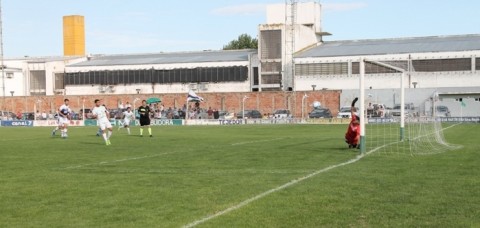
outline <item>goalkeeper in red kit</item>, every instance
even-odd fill
[[[359,142],[360,140],[360,121],[359,117],[355,114],[356,109],[355,108],[355,104],[358,100],[358,98],[355,98],[352,103],[351,106],[351,120],[346,133],[345,136],[345,140],[346,142],[349,146],[349,148],[360,148]]]

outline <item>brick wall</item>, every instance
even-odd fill
[[[308,97],[305,101],[305,115],[312,110],[312,104],[315,100],[321,102],[322,106],[328,107],[332,112],[333,116],[337,114],[340,100],[340,91],[328,90],[323,90],[319,91],[297,92],[261,92],[239,93],[197,93],[206,100],[200,106],[204,108],[223,109],[227,111],[236,113],[242,110],[242,100],[245,95],[249,98],[245,101],[245,109],[258,109],[262,114],[271,113],[276,109],[290,109],[295,117],[301,117],[302,111],[302,98],[306,93]],[[35,105],[40,112],[44,111],[48,113],[50,111],[54,112],[62,104],[64,98],[70,99],[70,107],[77,113],[82,107],[83,101],[86,109],[94,107],[94,99],[102,99],[108,108],[117,108],[119,100],[124,103],[128,102],[133,105],[135,98],[140,98],[134,105],[139,106],[141,100],[151,97],[160,97],[165,108],[172,107],[181,107],[185,104],[187,93],[184,94],[161,94],[114,95],[76,96],[42,96],[20,97],[10,97],[0,98],[0,106],[4,111],[25,112],[33,112]]]

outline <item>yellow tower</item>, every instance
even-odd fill
[[[64,56],[81,56],[85,55],[85,34],[84,17],[79,15],[73,15],[69,16],[63,16],[63,27],[64,49]]]

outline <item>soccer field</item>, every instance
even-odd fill
[[[480,124],[460,124],[444,131],[447,142],[464,146],[460,149],[427,156],[394,155],[377,156],[373,154],[358,159],[358,149],[348,149],[343,139],[346,125],[209,126],[205,127],[183,126],[153,127],[154,138],[137,136],[138,128],[133,128],[131,136],[115,128],[111,146],[106,146],[94,127],[70,128],[68,140],[50,136],[51,128],[0,128],[0,168],[0,227],[178,227],[196,225],[203,227],[384,227],[426,226],[433,227],[480,227],[480,221]]]

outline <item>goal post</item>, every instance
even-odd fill
[[[400,84],[400,135],[400,141],[403,141],[405,138],[405,86],[404,82],[406,74],[406,70],[403,69],[389,64],[377,61],[368,59],[364,59],[364,62],[367,62],[382,66],[399,72],[401,73]],[[363,74],[365,74],[365,68],[363,68]]]
[[[367,57],[360,57],[358,66],[359,78],[359,89],[358,93],[360,103],[358,113],[360,120],[360,154],[367,154],[397,154],[422,155],[435,154],[458,148],[460,146],[449,144],[444,140],[442,122],[435,116],[435,101],[438,99],[436,93],[427,95],[428,90],[406,89],[407,76],[409,81],[412,76],[420,77],[414,73],[410,57],[396,60],[371,59]],[[387,88],[372,90],[372,85],[379,85],[379,80],[384,80],[380,83],[388,83]],[[426,110],[428,106],[434,106],[431,114]],[[392,108],[387,108],[386,103],[393,104]],[[377,98],[377,91],[380,95],[380,102]],[[396,97],[400,104],[395,103]],[[370,90],[365,89],[368,84]],[[420,110],[421,106],[425,110]],[[375,95],[373,100],[373,92]],[[391,99],[393,94],[393,102]]]
[[[360,86],[359,84],[360,90],[360,107],[358,113],[359,111],[360,123],[360,152],[363,156],[364,155],[366,151],[366,137],[365,139],[366,133],[366,128],[365,120],[366,122],[365,113],[365,59],[361,57],[359,65],[360,71],[360,81],[359,79]]]

